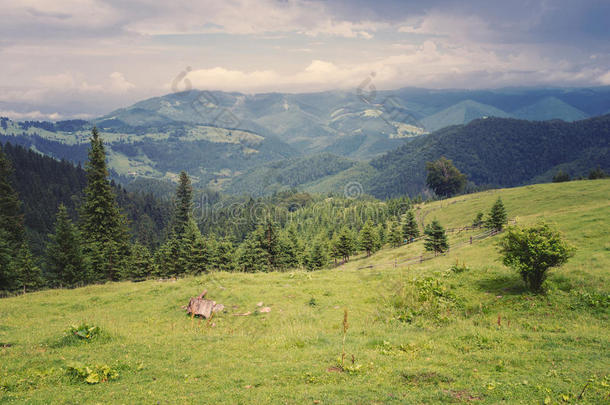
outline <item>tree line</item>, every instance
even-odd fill
[[[352,199],[333,196],[314,196],[289,190],[269,197],[240,200],[239,210],[234,204],[219,206],[216,200],[212,210],[197,218],[193,203],[194,191],[189,177],[184,171],[180,173],[171,211],[167,215],[161,243],[156,245],[141,236],[152,231],[130,231],[130,219],[120,205],[123,192],[115,187],[109,179],[105,148],[97,130],[93,128],[85,171],[84,189],[74,205],[59,204],[53,226],[42,253],[36,257],[30,250],[21,203],[17,191],[10,185],[13,174],[10,162],[0,148],[0,291],[29,291],[44,287],[70,287],[100,282],[130,279],[136,281],[152,277],[171,277],[215,271],[240,271],[245,272],[274,271],[300,267],[312,270],[347,262],[357,253],[371,255],[386,245],[397,247],[425,235],[425,248],[440,254],[449,248],[444,228],[435,219],[421,231],[413,210],[413,201],[406,197],[380,201],[372,198]],[[500,199],[484,221],[488,226],[501,227],[506,221],[506,214]]]

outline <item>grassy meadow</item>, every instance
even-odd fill
[[[578,250],[563,268],[551,269],[545,295],[528,294],[519,276],[499,262],[496,246],[501,234],[450,251],[447,255],[409,266],[393,266],[393,262],[422,254],[423,242],[392,249],[388,247],[368,258],[360,256],[338,268],[313,272],[295,271],[262,274],[214,273],[170,281],[120,282],[68,290],[50,290],[0,300],[0,403],[184,403],[249,404],[254,403],[313,404],[456,403],[591,404],[610,403],[610,288],[610,179],[539,185],[491,191],[420,205],[416,215],[427,222],[436,217],[446,228],[470,225],[477,211],[487,211],[500,195],[511,219],[524,226],[542,218],[555,225]],[[208,321],[189,318],[181,307],[206,288],[209,298],[224,304],[226,309]],[[118,374],[118,378],[92,385],[68,374],[68,367],[76,362],[88,367],[107,366]],[[66,338],[68,327],[85,322],[99,327],[102,333],[90,341]],[[343,371],[338,365],[342,356],[344,309],[348,314]],[[449,235],[451,244],[482,232],[478,230]],[[262,307],[271,307],[271,313],[260,313]]]

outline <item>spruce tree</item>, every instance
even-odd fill
[[[98,279],[117,280],[124,271],[129,254],[129,236],[126,219],[120,212],[110,183],[108,179],[105,150],[97,129],[93,127],[90,147],[86,166],[87,178],[87,185],[84,191],[84,202],[81,208],[81,227],[85,245],[85,253],[93,258],[90,262],[92,277]]]
[[[425,231],[426,238],[425,241],[424,246],[427,251],[432,251],[436,254],[446,252],[449,248],[446,234],[444,229],[436,219],[426,226]]]
[[[366,251],[367,256],[371,256],[371,253],[375,251],[378,245],[377,237],[376,237],[372,223],[369,221],[367,221],[361,230],[359,236],[360,242],[360,246],[362,250]]]
[[[199,274],[205,271],[206,267],[206,262],[203,237],[194,219],[189,217],[181,238],[180,237],[181,248],[180,252],[181,256],[178,260],[181,262],[181,266],[187,274]]]
[[[131,251],[131,256],[130,256],[128,272],[125,278],[127,278],[133,281],[142,281],[152,274],[153,270],[153,265],[151,255],[147,247],[137,242],[133,244]]]
[[[234,261],[235,248],[231,240],[227,238],[223,238],[218,241],[216,248],[216,256],[217,266],[218,270],[223,271],[233,271],[235,268],[235,259]]]
[[[17,274],[18,286],[25,293],[28,291],[33,291],[40,288],[44,285],[44,281],[40,267],[36,264],[32,255],[26,242],[24,240],[17,254],[17,256],[13,264],[14,270]]]
[[[16,283],[18,280],[17,268],[12,264],[15,260],[15,254],[21,247],[25,239],[24,225],[24,219],[21,209],[21,204],[18,195],[11,185],[11,178],[13,173],[12,166],[2,149],[0,144],[0,236],[2,236],[4,247],[10,253],[4,259],[0,258],[0,290],[12,290],[17,287]]]
[[[182,171],[179,178],[179,183],[176,192],[176,203],[174,214],[174,222],[173,226],[174,234],[179,237],[183,234],[187,227],[189,220],[192,215],[192,187],[190,179],[186,172]]]
[[[314,270],[319,269],[325,266],[328,262],[328,251],[326,243],[324,237],[318,236],[313,242],[307,258],[307,268],[310,270]]]
[[[1,144],[0,147],[0,228],[5,230],[7,234],[7,240],[9,244],[17,249],[24,240],[24,217],[21,210],[21,202],[16,191],[11,184],[11,178],[13,174],[12,165],[2,150]]]
[[[506,210],[500,197],[499,197],[491,208],[488,220],[487,221],[487,226],[491,229],[497,231],[501,231],[507,222],[507,215]]]
[[[261,245],[260,240],[260,235],[250,234],[239,247],[237,257],[237,263],[240,270],[246,272],[255,272],[266,271],[270,270],[269,265],[268,255]]]
[[[56,216],[55,233],[50,236],[50,240],[47,246],[46,257],[46,265],[50,275],[51,281],[56,285],[71,287],[81,283],[85,282],[87,278],[86,265],[82,251],[82,243],[77,228],[72,224],[65,206],[61,203]]]
[[[279,254],[279,246],[277,226],[269,220],[268,220],[262,229],[258,232],[259,238],[260,247],[266,252],[268,263],[269,269],[274,269],[277,265],[277,261]]]
[[[392,247],[397,247],[401,246],[403,238],[401,232],[400,227],[397,221],[392,221],[390,228],[390,231],[388,239]]]
[[[16,276],[13,272],[12,259],[14,252],[9,243],[8,233],[4,229],[0,228],[0,291],[9,291],[14,287],[14,283]]]
[[[415,216],[412,210],[410,210],[406,213],[402,229],[402,234],[403,238],[407,240],[407,243],[409,243],[420,235],[418,226],[416,221]]]
[[[351,231],[347,228],[344,228],[339,236],[339,244],[340,252],[342,255],[344,261],[349,261],[350,257],[354,254],[355,248],[355,244],[354,237]]]

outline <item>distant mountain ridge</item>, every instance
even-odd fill
[[[610,112],[610,86],[593,88],[553,89],[438,90],[409,88],[363,94],[360,90],[294,94],[283,93],[247,94],[232,92],[192,90],[151,98],[117,110],[91,121],[28,122],[14,122],[6,118],[0,119],[0,140],[19,144],[57,158],[65,158],[74,162],[85,161],[90,127],[97,125],[108,148],[109,166],[115,178],[126,182],[136,177],[173,179],[181,169],[187,170],[199,186],[213,186],[219,189],[236,190],[231,184],[232,180],[274,161],[305,158],[322,154],[330,154],[360,162],[352,171],[369,175],[372,171],[361,164],[448,126],[467,124],[473,120],[486,117],[525,118],[534,121],[556,119],[572,121]],[[312,181],[318,187],[329,183],[319,178]]]

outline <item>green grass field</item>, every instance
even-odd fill
[[[422,242],[394,249],[385,249],[369,258],[358,257],[340,268],[314,272],[297,271],[265,274],[214,273],[173,282],[111,283],[70,290],[51,290],[0,300],[0,402],[57,403],[226,403],[230,404],[443,403],[451,402],[548,404],[563,403],[610,403],[610,336],[608,286],[610,279],[610,180],[601,180],[539,185],[492,191],[421,205],[417,215],[427,221],[437,217],[446,228],[469,225],[478,210],[487,211],[498,196],[502,197],[509,214],[520,226],[532,223],[541,217],[556,225],[577,249],[575,256],[561,269],[551,269],[546,296],[527,294],[519,277],[499,263],[495,246],[501,234],[417,265],[394,267],[393,262],[423,253]],[[225,305],[227,309],[209,322],[189,318],[181,307],[206,287],[209,297]],[[107,365],[119,373],[118,379],[93,385],[70,377],[65,370],[74,361],[90,366]],[[61,340],[70,325],[83,322],[99,326],[103,335],[91,342]],[[345,372],[336,368],[342,349],[344,308],[348,310],[349,327],[345,341]],[[257,312],[259,301],[272,308],[270,313]],[[458,272],[449,270],[457,261],[468,268]],[[470,234],[451,235],[450,241],[465,240]],[[250,316],[234,316],[249,311]]]

